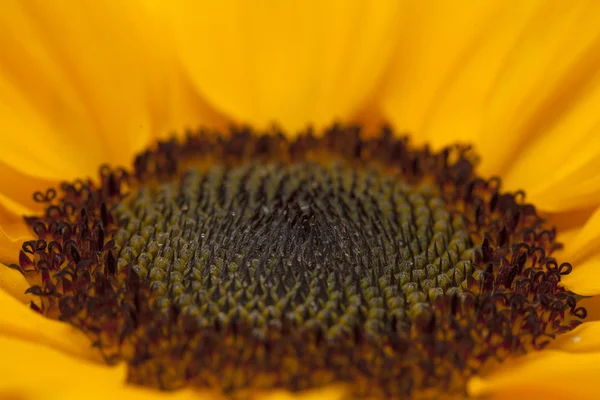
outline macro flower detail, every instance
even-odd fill
[[[0,399],[41,400],[61,399],[194,400],[198,399],[335,400],[358,398],[596,400],[600,370],[600,146],[600,2],[592,0],[557,1],[395,0],[217,1],[81,1],[4,0],[0,22]]]
[[[474,153],[466,146],[451,146],[434,153],[426,147],[417,149],[385,127],[375,138],[362,139],[359,127],[335,125],[316,137],[310,131],[291,140],[277,131],[259,135],[246,128],[234,130],[226,138],[202,132],[163,142],[136,157],[133,170],[101,168],[99,182],[77,181],[33,196],[46,207],[44,215],[26,217],[37,239],[24,243],[17,267],[34,285],[27,291],[41,298],[37,311],[72,324],[87,334],[109,362],[126,361],[129,382],[169,391],[191,385],[234,395],[275,388],[297,391],[338,383],[349,384],[350,395],[401,399],[414,396],[465,395],[467,380],[491,361],[544,348],[552,338],[579,325],[586,314],[573,294],[559,285],[562,276],[571,272],[571,265],[555,261],[550,254],[560,246],[533,206],[522,201],[522,194],[502,193],[499,179],[483,180],[474,174]]]

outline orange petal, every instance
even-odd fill
[[[0,225],[0,262],[10,264],[17,262],[17,259],[22,243],[26,240],[30,238],[26,236],[17,235],[15,239],[14,235],[14,231],[9,225],[8,229],[8,233],[5,229],[5,226]]]
[[[238,121],[248,122],[261,127],[276,122],[291,130],[303,128],[309,123],[320,125],[329,123],[336,118],[347,118],[370,98],[379,82],[400,36],[397,31],[400,3],[394,0],[341,2],[331,0],[321,1],[283,2],[270,0],[250,3],[239,0],[213,2],[191,1],[159,4],[157,13],[171,13],[176,42],[182,60],[198,90],[215,106]]]
[[[91,346],[90,340],[82,333],[71,326],[58,321],[51,320],[35,312],[5,291],[0,288],[0,307],[2,311],[2,318],[0,318],[0,338],[16,338],[45,345],[82,359],[100,360],[100,356]],[[7,268],[1,264],[0,268]]]
[[[565,259],[575,264],[588,257],[597,254],[600,247],[600,206],[589,216],[584,225],[578,228],[574,229],[574,235],[566,241],[563,240],[565,247],[561,253],[560,257]]]
[[[439,145],[457,140],[473,142],[482,157],[481,172],[485,175],[495,174],[503,176],[507,189],[525,188],[529,199],[542,209],[556,211],[600,204],[600,180],[597,173],[600,156],[600,120],[597,111],[600,101],[600,26],[596,21],[600,8],[599,2],[569,2],[519,1],[475,2],[472,7],[461,7],[459,15],[453,15],[451,3],[433,13],[423,12],[425,18],[413,18],[419,26],[414,34],[418,39],[408,44],[402,43],[392,77],[383,98],[384,109],[397,127],[410,130],[419,138]]]
[[[261,399],[262,400],[339,400],[349,398],[343,387],[338,385],[332,385],[330,386],[318,389],[309,390],[297,393],[292,393],[280,390],[278,390],[271,392],[266,392],[258,393],[252,396],[253,400]]]
[[[226,120],[206,104],[192,89],[172,51],[173,46],[163,24],[136,1],[62,2],[55,4],[38,0],[28,1],[6,0],[0,14],[0,77],[0,118],[3,122],[2,147],[0,154],[0,171],[4,185],[0,191],[7,198],[31,208],[36,206],[32,200],[32,192],[54,186],[57,181],[96,176],[98,168],[102,163],[129,166],[135,153],[145,148],[151,139],[185,128],[195,128],[200,125],[225,126]]]
[[[578,294],[586,296],[591,296],[600,294],[600,254],[595,255],[575,265],[571,273],[561,278],[561,283],[570,290]]]
[[[22,219],[22,214],[32,214],[29,212],[23,211],[23,207],[13,202],[0,193],[0,261],[9,264],[18,262],[18,256],[21,246],[24,241],[32,239],[32,235]]]
[[[543,217],[547,219],[549,224],[557,227],[560,233],[571,231],[575,232],[582,228],[591,216],[596,210],[596,206],[591,208],[586,208],[575,210],[568,210],[557,213],[553,213],[543,212]]]
[[[583,307],[587,310],[587,316],[586,321],[600,321],[600,296],[594,296],[588,298],[582,299],[578,304]]]
[[[215,399],[219,397],[206,393],[195,393],[191,391],[184,391],[173,393],[166,393],[148,389],[131,386],[126,383],[127,370],[125,366],[109,367],[99,364],[92,363],[66,355],[55,349],[18,339],[0,336],[0,377],[0,398],[16,398],[26,400],[55,400],[104,399],[109,398],[133,400],[153,400],[170,399],[174,400],[193,399]]]
[[[137,16],[132,22],[139,26],[139,30],[145,32],[146,40],[140,41],[139,45],[145,48],[145,54],[150,54],[153,58],[154,67],[147,71],[149,78],[154,84],[150,86],[147,100],[149,105],[153,128],[152,132],[155,137],[163,138],[174,134],[182,134],[188,129],[195,129],[202,127],[224,130],[230,125],[231,121],[209,104],[203,97],[199,95],[181,63],[173,53],[175,46],[169,23],[165,18],[163,10],[164,2],[143,1],[138,1],[140,8],[135,11]]]
[[[561,335],[549,345],[548,349],[551,349],[575,353],[583,353],[600,352],[600,321],[590,321],[584,323],[572,331]]]
[[[134,28],[132,19],[138,17],[130,6],[114,1],[92,2],[62,2],[53,4],[43,1],[22,2],[15,0],[3,2],[3,11],[0,16],[0,57],[3,67],[0,77],[0,90],[4,96],[0,108],[3,124],[3,149],[0,161],[7,165],[20,168],[33,176],[49,179],[74,178],[78,176],[95,175],[98,165],[104,162],[127,165],[133,153],[146,144],[150,131],[146,88],[149,83],[145,72],[152,67],[139,45],[144,39],[143,33]]]
[[[25,292],[30,286],[24,276],[18,271],[0,263],[0,291],[3,290],[12,297],[24,304],[28,304],[32,301],[37,302],[38,299],[34,296],[30,294],[25,294]]]
[[[488,376],[472,378],[468,385],[469,395],[475,397],[479,396],[494,399],[562,400],[576,399],[581,400],[596,400],[598,395],[598,385],[597,378],[600,374],[600,352],[584,353],[575,353],[552,350],[545,350],[529,354],[512,362],[506,362]]]
[[[503,62],[503,67],[490,94],[485,123],[481,130],[481,153],[486,159],[482,165],[483,173],[505,175],[507,187],[511,189],[518,187],[532,191],[534,184],[545,183],[554,171],[566,166],[564,157],[575,148],[582,150],[580,145],[592,137],[594,127],[599,120],[595,113],[589,114],[590,109],[597,107],[597,71],[600,66],[600,26],[597,22],[597,16],[600,11],[600,2],[533,2],[542,5],[533,16]],[[524,162],[526,156],[535,156],[537,162]],[[554,196],[563,197],[564,193],[555,193]]]
[[[50,187],[57,187],[58,180],[50,180],[32,176],[22,170],[27,170],[30,161],[24,157],[17,166],[12,167],[0,160],[0,174],[3,184],[0,190],[0,207],[3,207],[0,217],[4,214],[4,208],[13,214],[13,220],[17,218],[20,220],[22,215],[30,214],[41,210],[41,205],[35,202],[33,198],[34,192],[39,191],[43,192]],[[10,152],[11,148],[4,148],[3,152]],[[0,224],[5,222],[3,219]]]
[[[459,140],[478,144],[487,115],[492,111],[490,104],[497,87],[503,83],[498,79],[503,71],[515,63],[508,56],[522,38],[522,33],[537,10],[540,2],[534,1],[482,1],[473,0],[461,2],[461,7],[444,0],[435,0],[425,3],[416,1],[407,3],[399,33],[402,38],[382,94],[382,104],[385,114],[398,129],[411,132],[419,141],[426,141],[438,147]],[[503,132],[502,139],[508,133]]]
[[[527,145],[511,165],[504,177],[505,187],[510,190],[526,188],[528,200],[544,210],[552,211],[573,210],[600,205],[600,178],[597,173],[600,168],[600,118],[595,115],[600,103],[600,76],[596,82],[587,82],[586,91],[578,94],[569,106],[569,112],[564,112],[562,118],[554,123],[553,127]],[[600,44],[596,50],[600,53]],[[600,68],[600,62],[594,68]]]
[[[558,241],[564,244],[564,248],[552,255],[561,261],[567,261],[573,265],[573,271],[569,275],[562,277],[562,283],[574,292],[584,295],[594,295],[599,293],[600,287],[597,283],[600,276],[598,269],[600,261],[598,249],[600,245],[600,207],[592,211],[585,209],[548,216],[551,225],[558,223],[559,229]]]

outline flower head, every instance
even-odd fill
[[[251,7],[233,2],[175,4],[106,3],[57,5],[9,2],[0,25],[6,34],[1,41],[4,138],[0,168],[7,180],[0,189],[0,258],[8,267],[0,268],[0,345],[6,356],[0,362],[1,392],[35,398],[80,396],[101,384],[98,395],[156,398],[210,396],[373,396],[382,397],[514,395],[593,398],[591,371],[597,370],[597,299],[597,295],[598,184],[594,173],[600,150],[597,138],[598,27],[596,3],[474,3],[455,13],[455,4],[440,2],[426,9],[416,2],[282,4],[268,1]],[[48,370],[34,387],[25,375],[32,363]],[[224,129],[228,122],[258,127]],[[186,125],[207,127],[180,135]],[[163,140],[170,131],[180,132],[176,138]],[[389,121],[396,129],[375,127]],[[409,141],[397,130],[410,130]]]

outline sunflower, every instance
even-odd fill
[[[599,229],[600,91],[600,4],[594,1],[540,2],[368,2],[181,2],[171,6],[150,2],[21,2],[8,0],[0,17],[2,145],[0,203],[0,398],[218,398],[232,396],[260,398],[343,398],[353,395],[384,397],[596,398],[595,378],[600,371]],[[284,326],[275,303],[294,308]],[[351,264],[353,272],[338,274],[330,262]],[[191,261],[210,266],[197,271],[185,266]],[[298,272],[298,262],[312,274]],[[399,269],[388,273],[392,260]]]

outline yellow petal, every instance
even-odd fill
[[[600,321],[600,296],[594,296],[588,298],[582,299],[578,304],[583,307],[587,310],[587,316],[586,321]]]
[[[591,296],[600,294],[600,254],[597,254],[575,265],[571,273],[561,278],[561,283],[570,290],[578,294],[586,296]]]
[[[147,70],[153,67],[138,44],[144,40],[143,33],[134,28],[135,10],[129,4],[115,1],[50,3],[43,1],[27,1],[10,0],[3,3],[3,11],[0,15],[0,57],[3,67],[0,73],[0,91],[3,95],[0,111],[3,123],[3,149],[0,160],[7,165],[22,167],[33,176],[61,179],[95,174],[99,164],[105,162],[119,164],[128,163],[132,153],[146,144],[150,131],[147,101]]]
[[[323,388],[304,391],[297,393],[292,393],[280,390],[278,390],[268,393],[258,393],[252,397],[252,399],[259,400],[339,400],[349,398],[343,387],[338,385],[332,385]]]
[[[34,212],[41,211],[41,205],[33,200],[33,193],[37,191],[44,191],[51,187],[57,187],[58,180],[52,180],[36,177],[26,172],[29,164],[29,160],[24,158],[20,164],[15,166],[11,166],[2,161],[0,163],[0,176],[2,176],[2,185],[0,188],[0,205],[2,205],[14,214],[21,216],[25,214],[30,214]],[[4,147],[0,155],[0,161],[3,155],[4,152],[14,151],[8,147]]]
[[[600,244],[600,206],[590,215],[584,225],[578,228],[573,229],[574,235],[566,240],[561,239],[565,246],[559,257],[569,261],[576,266],[578,262],[590,256],[597,255]]]
[[[140,41],[139,45],[145,49],[146,54],[152,55],[154,64],[152,69],[148,69],[149,78],[154,84],[150,86],[147,100],[153,127],[152,132],[155,137],[168,137],[174,133],[182,134],[188,129],[196,129],[200,127],[217,129],[223,131],[230,125],[231,121],[207,102],[203,97],[199,95],[180,62],[172,53],[175,46],[173,38],[169,31],[170,27],[162,9],[163,2],[154,2],[147,0],[141,0],[139,6],[135,11],[137,16],[132,21],[135,25],[139,25],[139,30],[145,32],[145,40]]]
[[[22,215],[31,213],[17,203],[10,200],[0,193],[0,262],[11,264],[18,262],[18,256],[22,243],[27,240],[31,240],[32,236],[28,228],[23,221]]]
[[[382,95],[382,104],[385,114],[398,129],[411,132],[418,141],[426,141],[438,147],[457,140],[466,141],[478,144],[487,114],[491,112],[490,103],[497,88],[501,83],[498,78],[504,69],[513,63],[507,64],[510,52],[521,39],[521,34],[537,10],[539,1],[464,1],[459,8],[454,2],[436,0],[425,3],[417,1],[408,2],[398,34],[402,37],[398,50]]]
[[[562,278],[562,283],[578,294],[589,295],[597,294],[600,289],[600,285],[596,285],[599,275],[597,269],[600,261],[598,257],[600,241],[600,208],[592,210],[584,209],[547,216],[550,224],[558,226],[558,234],[557,241],[563,244],[564,248],[552,254],[560,261],[566,261],[572,264],[573,270],[570,274]]]
[[[30,286],[29,284],[22,274],[18,271],[0,263],[0,292],[2,290],[17,300],[24,304],[28,304],[32,301],[37,302],[38,299],[34,296],[30,294],[25,294],[25,292]]]
[[[585,322],[572,331],[558,336],[556,340],[552,341],[548,348],[551,349],[574,353],[579,353],[600,352],[600,321],[588,321]]]
[[[597,207],[593,207],[589,208],[584,208],[576,210],[564,210],[560,212],[549,213],[542,210],[542,217],[546,219],[549,225],[556,226],[560,234],[561,233],[571,231],[576,232],[581,229],[596,210]]]
[[[238,121],[248,122],[261,127],[276,122],[291,130],[304,127],[309,123],[320,125],[331,122],[333,118],[347,118],[370,98],[383,73],[399,35],[397,31],[398,15],[400,2],[384,0],[375,3],[365,0],[349,2],[311,0],[294,2],[270,0],[249,3],[241,0],[206,2],[188,1],[175,3],[171,11],[176,41],[181,58],[198,90],[215,106]]]
[[[473,378],[468,384],[468,391],[471,396],[480,396],[492,399],[563,400],[575,399],[582,400],[595,400],[598,395],[597,378],[600,374],[600,352],[584,353],[575,353],[552,350],[543,350],[520,358],[513,362],[507,362],[492,372],[490,376]]]
[[[9,226],[6,231],[4,226],[0,225],[0,263],[5,263],[10,264],[18,262],[18,255],[22,245],[23,241],[30,239],[28,236],[15,235],[15,231],[19,229],[13,229]]]
[[[0,398],[4,398],[26,400],[53,400],[104,399],[109,398],[133,400],[152,400],[171,399],[175,400],[192,399],[215,399],[219,397],[205,393],[195,393],[191,391],[184,391],[173,393],[167,393],[136,387],[126,384],[127,371],[125,366],[110,367],[85,361],[71,357],[51,348],[17,339],[0,336],[0,377]]]
[[[442,16],[432,22],[427,18],[435,18],[436,14],[415,20],[431,33],[422,35],[418,28],[413,46],[403,44],[398,53],[398,60],[383,100],[384,110],[397,127],[412,130],[417,137],[438,145],[459,139],[474,143],[482,158],[481,171],[483,175],[498,174],[505,178],[505,187],[509,189],[525,188],[530,200],[543,209],[553,211],[589,206],[600,203],[600,180],[594,172],[599,169],[600,151],[598,107],[600,103],[600,26],[597,22],[600,6],[598,2],[499,1],[495,2],[474,2],[473,7],[461,7],[459,17],[451,14],[451,2]]]
[[[153,133],[155,138],[170,138],[173,134],[182,135],[191,129],[206,128],[214,129],[223,132],[229,127],[231,121],[207,103],[205,99],[199,95],[189,80],[185,77],[185,73],[179,64],[175,64],[175,60],[171,57],[167,59],[174,65],[166,65],[161,75],[156,77],[157,80],[164,80],[166,76],[170,76],[168,88],[163,88],[160,95],[152,96],[151,113],[153,121]],[[174,47],[170,43],[169,48]]]
[[[578,77],[586,72],[572,71],[574,77],[585,81],[581,83],[569,83],[559,96],[570,101],[561,112],[548,111],[547,128],[543,134],[530,141],[522,150],[520,155],[510,165],[504,177],[505,187],[510,190],[525,188],[529,201],[546,210],[557,211],[589,207],[600,204],[600,176],[596,173],[600,168],[600,118],[597,111],[600,107],[600,74],[594,80]],[[596,72],[600,67],[600,37],[598,43],[593,50],[597,59],[595,63],[591,61],[581,61]],[[577,85],[586,85],[581,88],[573,88]]]
[[[532,177],[543,173],[546,177],[550,168],[561,165],[562,147],[568,150],[572,138],[576,144],[579,139],[588,136],[598,117],[584,116],[578,107],[583,107],[588,111],[594,104],[587,104],[594,85],[600,60],[598,56],[600,33],[597,17],[600,10],[600,3],[582,1],[565,3],[557,2],[539,2],[543,5],[527,25],[521,36],[504,61],[503,70],[498,77],[490,96],[485,124],[481,131],[481,153],[487,159],[481,167],[485,173],[502,173],[508,166],[507,185],[514,188],[513,174],[520,175],[532,182]],[[520,169],[514,161],[521,152],[533,153],[533,141],[549,141],[554,137],[562,141],[561,148],[553,148],[561,153],[538,153],[540,163],[532,165],[530,169]],[[559,125],[570,126],[571,130],[564,130],[560,133],[554,131]],[[573,115],[584,118],[583,120],[569,121]]]
[[[84,334],[67,324],[49,319],[35,312],[5,291],[0,288],[0,307],[2,314],[0,321],[0,338],[16,338],[42,344],[79,358],[100,361],[100,355],[92,349],[90,341]],[[0,268],[6,268],[3,264]]]

